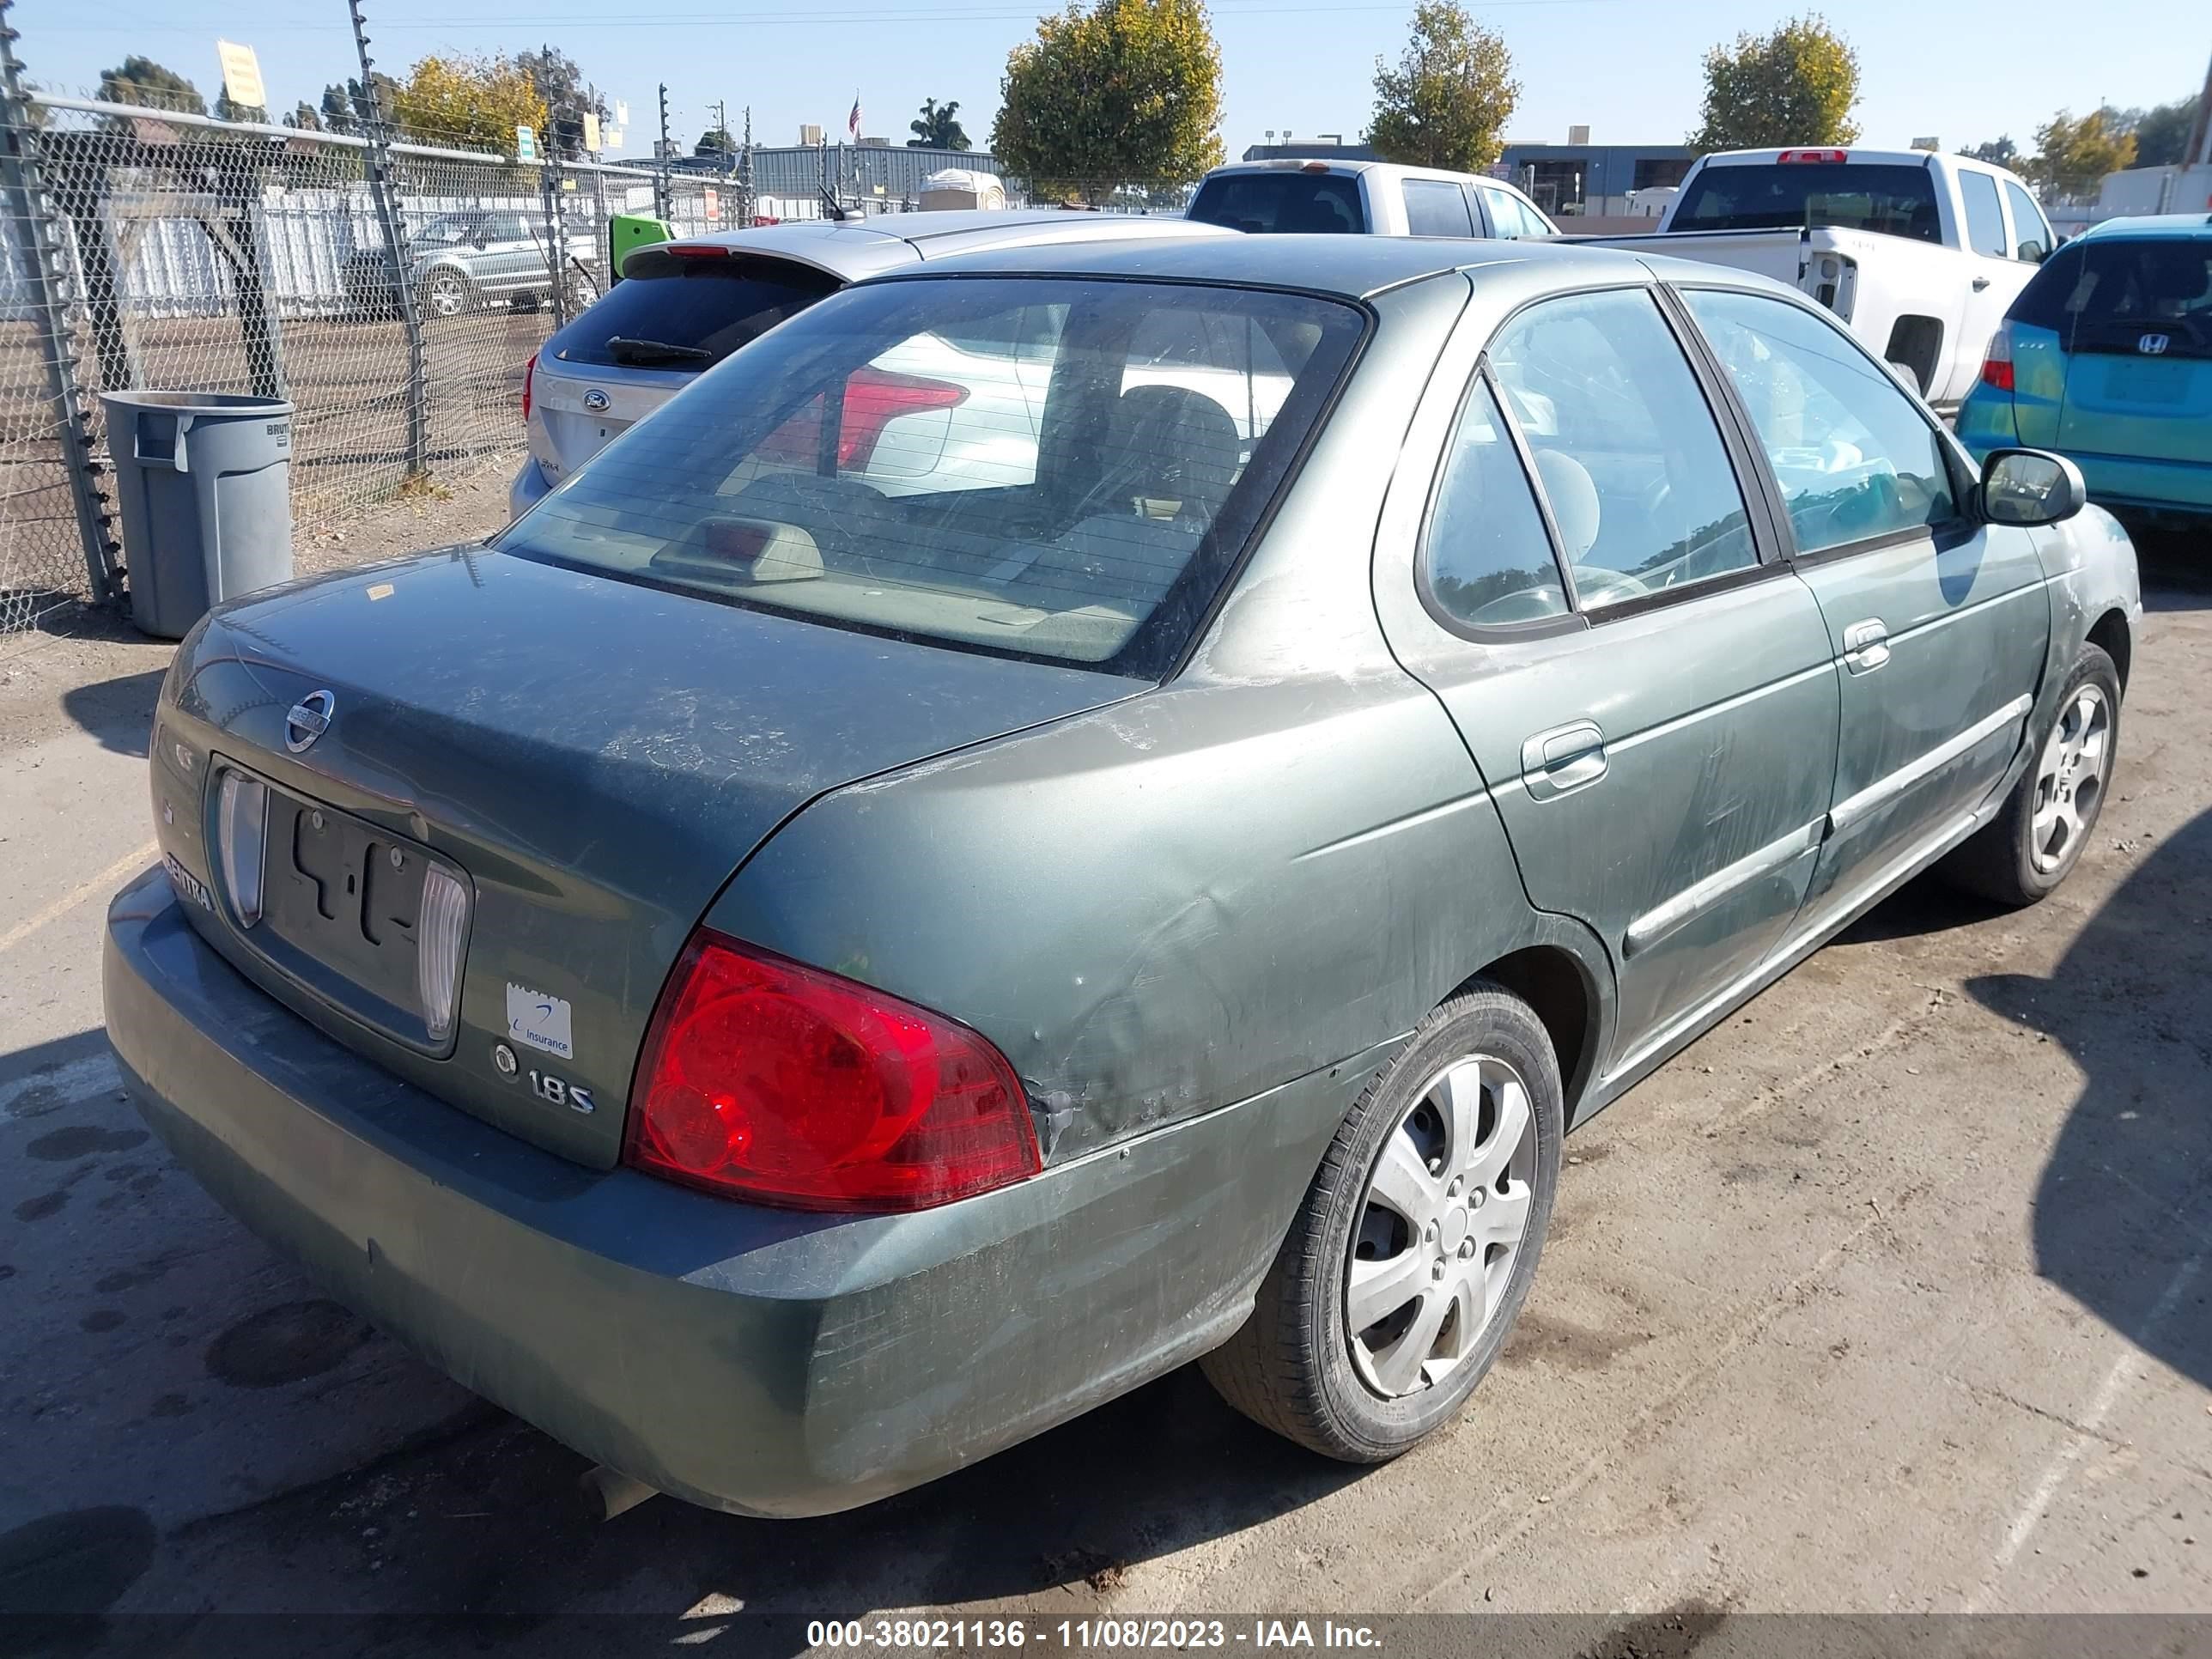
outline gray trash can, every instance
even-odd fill
[[[289,579],[293,571],[289,481],[293,404],[272,398],[225,393],[133,391],[101,393],[115,473],[134,625],[155,637],[181,638],[213,605]]]

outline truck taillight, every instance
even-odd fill
[[[657,1008],[636,1075],[625,1133],[623,1163],[647,1174],[729,1197],[814,1211],[913,1211],[967,1197],[1037,1174],[1042,1164],[1025,1093],[1006,1059],[978,1032],[888,994],[701,930],[684,951]]]
[[[1848,162],[1849,154],[1847,149],[1832,148],[1818,148],[1783,150],[1777,158],[1779,163],[1843,164]]]
[[[532,411],[534,382],[535,353],[526,362],[525,375],[521,399],[521,411],[523,418],[526,425]]]
[[[2000,325],[1988,343],[1980,376],[1983,384],[2011,393],[2015,388],[2014,368],[2009,325],[2008,322]]]

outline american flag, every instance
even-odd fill
[[[857,93],[848,117],[848,125],[849,136],[856,142],[860,133],[862,119],[861,106]]]

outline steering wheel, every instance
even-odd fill
[[[1557,586],[1547,584],[1537,584],[1499,596],[1478,607],[1466,620],[1478,626],[1503,626],[1544,619],[1565,614],[1560,608]],[[1613,604],[1652,591],[1650,584],[1632,574],[1589,566],[1571,566],[1581,608]]]

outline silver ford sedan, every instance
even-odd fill
[[[1978,468],[1893,374],[1799,295],[1717,268],[1531,244],[1278,236],[1024,248],[915,268],[828,297],[699,377],[491,541],[273,591],[217,613],[183,645],[159,706],[150,781],[164,860],[112,903],[105,960],[109,1030],[147,1120],[224,1205],[458,1378],[637,1483],[734,1511],[800,1516],[861,1504],[957,1468],[1194,1358],[1240,1410],[1327,1455],[1383,1461],[1445,1425],[1498,1353],[1536,1272],[1569,1132],[1897,885],[1934,864],[2005,905],[2046,895],[2081,859],[2112,781],[2140,601],[2132,549],[2061,459],[2005,449]],[[943,402],[974,465],[886,491],[884,378],[923,335],[1011,342],[1026,401]]]

